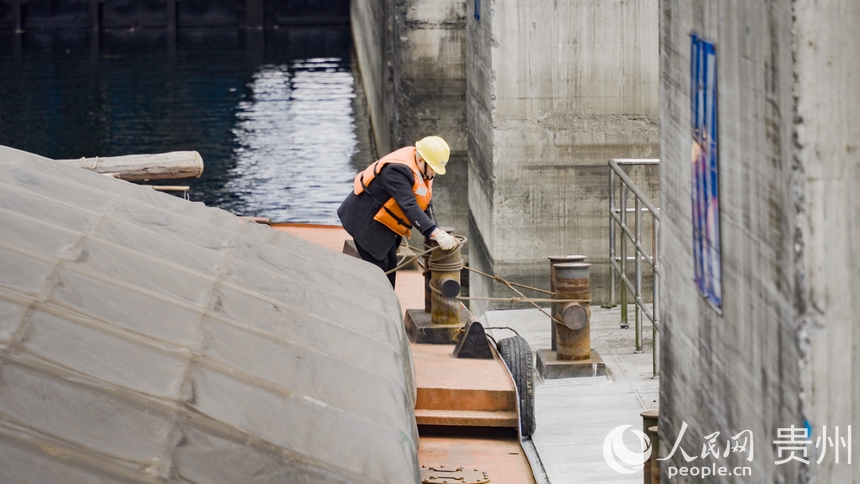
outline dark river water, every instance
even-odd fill
[[[365,102],[356,77],[349,26],[283,28],[249,34],[242,30],[180,31],[173,39],[163,30],[105,32],[97,39],[84,32],[0,34],[0,144],[57,159],[195,150],[203,156],[205,167],[202,178],[168,183],[191,185],[190,198],[241,215],[270,217],[274,221],[337,224],[336,208],[351,188],[354,174],[373,160]]]

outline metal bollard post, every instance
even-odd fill
[[[428,265],[431,274],[430,279],[431,319],[432,323],[451,325],[460,323],[460,302],[454,298],[460,294],[460,271],[463,266],[462,258],[460,252],[462,246],[458,244],[455,248],[448,251],[436,250],[431,253]]]
[[[658,420],[659,414],[658,410],[649,410],[639,413],[643,420],[643,427],[642,432],[648,436],[651,443],[651,448],[653,453],[655,443],[656,435],[651,435],[649,429],[658,425]],[[651,460],[650,458],[644,462],[643,473],[644,481],[643,479],[644,484],[652,484],[652,477]]]
[[[563,256],[549,256],[550,264],[550,277],[551,285],[550,290],[554,295],[556,291],[556,286],[555,264],[564,263],[581,262],[585,260],[586,256],[582,255],[565,255]],[[557,342],[556,325],[555,321],[551,320],[551,325],[550,329],[551,335],[551,351],[557,351]],[[554,319],[561,320],[562,317],[560,313],[563,304],[551,304],[551,315]]]
[[[431,295],[432,293],[430,288],[431,274],[429,267],[430,254],[425,254],[423,257],[423,266],[424,270],[423,274],[424,278],[424,312],[431,313],[432,309],[431,300],[432,299]],[[424,250],[425,252],[431,248],[438,246],[437,242],[425,236],[424,241]]]
[[[432,246],[435,250],[424,256],[425,300],[425,307],[420,309],[406,309],[404,323],[408,337],[412,343],[427,344],[458,344],[465,337],[474,336],[475,331],[470,332],[468,323],[472,321],[471,314],[457,298],[460,293],[460,274],[464,266],[460,251],[467,241],[465,237],[452,234],[458,242],[457,246],[448,251],[441,250],[436,242],[425,238],[424,243],[425,251]],[[459,346],[455,357],[477,357],[474,348]],[[453,229],[441,228],[450,234]],[[474,339],[483,341],[483,337]]]
[[[658,458],[659,458],[659,439],[658,426],[649,427],[647,433],[650,439],[652,448],[650,459],[650,465],[651,477],[650,484],[660,484],[660,470]]]
[[[430,254],[426,254],[422,257],[424,270],[424,312],[428,313],[432,312],[432,302],[431,280],[432,276],[430,266],[431,252]],[[437,242],[429,237],[425,236],[423,244],[425,252],[430,249],[438,246]],[[443,226],[445,227],[439,227],[439,229],[453,235],[454,231],[453,227]]]
[[[555,265],[555,293],[554,298],[572,300],[577,301],[565,303],[559,310],[563,324],[556,323],[557,339],[557,360],[586,360],[591,357],[590,340],[590,286],[589,269],[591,264],[585,263],[560,263]]]
[[[554,291],[553,299],[562,300],[553,304],[553,330],[557,338],[556,345],[558,350],[540,349],[536,350],[536,369],[543,380],[578,377],[597,377],[606,375],[606,366],[598,351],[590,349],[590,288],[589,269],[591,264],[580,262],[560,262],[553,265],[552,275]]]

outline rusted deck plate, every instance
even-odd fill
[[[418,453],[419,463],[426,466],[442,465],[478,469],[488,472],[491,484],[534,484],[535,482],[531,468],[518,441],[514,438],[490,438],[435,436],[421,436]]]

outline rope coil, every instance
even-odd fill
[[[462,259],[458,260],[454,262],[434,262],[432,258],[429,262],[429,268],[431,271],[454,272],[460,271],[464,266]]]
[[[434,246],[418,254],[406,258],[394,268],[384,273],[388,275],[435,251],[442,248]],[[437,269],[443,271],[458,271],[463,268],[463,263],[461,259],[458,263],[458,267],[452,268],[455,264],[451,263],[450,267],[443,262],[439,263],[439,267],[432,264],[422,272],[425,274],[429,270]],[[459,241],[458,248],[463,245],[467,240],[464,236],[454,235],[455,239]],[[403,239],[407,248],[411,251],[417,250],[418,249],[409,245],[407,239]]]

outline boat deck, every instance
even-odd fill
[[[420,438],[418,454],[420,464],[429,468],[443,465],[448,469],[461,466],[486,472],[494,484],[535,484],[533,471],[517,435],[516,396],[513,383],[498,355],[492,360],[455,359],[451,356],[454,345],[437,345],[411,344],[418,394],[416,413]],[[341,227],[303,224],[272,224],[275,228],[339,252],[350,238]],[[424,307],[424,278],[419,271],[398,271],[396,292],[403,311]]]
[[[603,456],[604,439],[612,428],[624,425],[639,428],[642,424],[640,412],[659,408],[659,380],[652,378],[651,352],[653,344],[650,324],[644,324],[644,353],[634,354],[634,329],[619,329],[620,308],[605,309],[593,306],[591,321],[591,346],[602,354],[607,366],[607,376],[543,381],[535,377],[535,415],[538,428],[532,437],[520,443],[516,437],[497,435],[490,427],[481,427],[467,436],[444,436],[422,425],[419,460],[423,465],[432,465],[447,462],[469,462],[488,470],[493,482],[533,482],[558,484],[592,482],[635,483],[644,480],[641,474],[620,474],[610,468]],[[526,339],[533,351],[550,346],[549,321],[536,309],[489,311],[480,318],[486,327],[512,327]],[[417,272],[398,272],[397,294],[403,309],[423,308],[423,277]],[[348,235],[339,228],[293,227],[286,231],[340,251]],[[437,348],[412,345],[417,377],[426,374],[450,380],[452,386],[457,374],[448,376],[429,365],[432,360],[424,351],[441,351]],[[510,332],[494,330],[496,339],[510,336]],[[639,443],[625,440],[628,448],[635,448]],[[629,309],[632,324],[633,306]],[[461,360],[449,359],[459,365]]]

